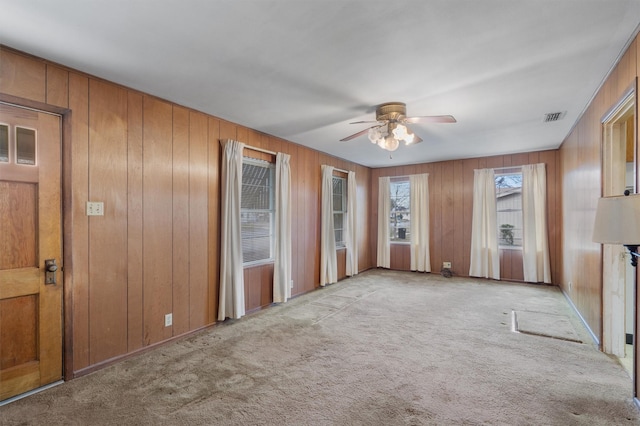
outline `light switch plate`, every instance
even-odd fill
[[[86,212],[87,216],[104,216],[104,203],[102,202],[92,202],[88,201],[86,205]]]

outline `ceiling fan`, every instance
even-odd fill
[[[353,124],[376,123],[375,125],[344,138],[340,141],[348,141],[358,137],[367,133],[370,141],[389,151],[395,151],[398,147],[401,140],[404,140],[406,145],[418,143],[423,141],[420,137],[415,134],[405,125],[409,123],[425,122],[440,123],[455,123],[456,119],[450,115],[406,117],[406,104],[399,102],[389,102],[378,105],[376,109],[376,121],[360,121],[349,123]]]

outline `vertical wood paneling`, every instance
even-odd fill
[[[291,191],[292,207],[291,205],[292,225],[291,232],[294,237],[292,243],[292,275],[294,283],[292,290],[292,294],[300,294],[303,290],[304,274],[303,263],[304,239],[300,237],[303,235],[303,208],[302,195],[304,191],[304,187],[300,177],[304,166],[299,153],[302,148],[295,146],[290,146],[288,153],[292,156],[290,160],[291,174]]]
[[[371,225],[372,211],[373,204],[371,204],[369,187],[370,183],[370,169],[362,166],[358,166],[356,171],[357,189],[357,204],[358,208],[357,217],[357,224],[358,228],[357,232],[358,242],[358,263],[359,271],[363,271],[373,267],[371,260],[370,244],[369,243],[370,239],[369,230]]]
[[[259,293],[259,289],[255,288],[260,286],[260,266],[248,267],[243,269],[245,308],[249,313],[259,307],[260,298]]]
[[[219,266],[220,250],[220,209],[219,205],[220,193],[220,145],[219,141],[222,137],[219,119],[208,118],[208,139],[207,143],[208,155],[208,238],[208,267],[209,271],[208,282],[208,294],[206,298],[208,307],[207,318],[206,324],[215,323],[218,313]]]
[[[261,269],[261,275],[260,279],[261,283],[260,292],[259,306],[263,307],[267,306],[272,303],[273,299],[273,284],[274,264],[269,264],[262,268]]]
[[[464,215],[465,214],[464,207],[464,163],[461,161],[455,161],[453,166],[454,170],[453,175],[453,226],[454,232],[451,250],[453,251],[452,268],[455,264],[455,270],[464,270],[464,250],[463,250],[465,238]],[[435,265],[435,271],[438,271],[441,265]]]
[[[185,331],[202,327],[208,324],[208,277],[209,273],[208,256],[208,214],[209,202],[208,173],[209,169],[208,160],[208,136],[207,117],[203,114],[190,112],[189,147],[189,227],[189,267],[190,297],[188,303],[190,313],[188,327]]]
[[[0,47],[0,92],[3,93],[45,103],[46,99],[46,67],[44,62],[21,54],[16,53]]]
[[[68,108],[69,104],[69,72],[53,65],[46,65],[46,102],[51,105],[60,106],[58,107]]]
[[[303,216],[304,222],[303,226],[305,237],[304,265],[303,292],[307,292],[312,290],[318,286],[320,282],[320,237],[320,219],[319,215],[321,203],[321,172],[319,158],[319,153],[307,149],[302,149],[305,166],[302,171],[305,184],[303,194]]]
[[[467,276],[469,272],[473,202],[473,190],[474,170],[481,168],[495,168],[510,165],[521,165],[544,160],[549,170],[555,171],[558,151],[539,152],[449,161],[371,170],[370,197],[373,205],[377,206],[378,176],[401,176],[409,174],[429,173],[430,189],[430,201],[431,239],[430,244],[432,272],[439,272],[444,261],[452,262],[452,270],[456,275]],[[510,250],[502,250],[500,254],[501,260],[501,279],[523,281],[522,260],[521,253]],[[407,245],[392,244],[391,257],[391,268],[410,270],[410,251]],[[552,197],[556,197],[561,184],[559,179],[547,179],[548,190]],[[549,216],[554,222],[550,229],[557,229],[560,225],[555,222],[561,219],[557,212],[548,212]],[[550,246],[557,247],[559,236],[557,232],[549,234]],[[377,222],[370,224],[371,240],[376,241]],[[371,243],[371,258],[375,263],[375,243]],[[558,268],[559,264],[552,264],[552,268]]]
[[[71,125],[73,140],[71,148],[72,162],[72,202],[71,221],[73,230],[71,243],[73,248],[71,255],[73,267],[73,274],[70,280],[66,280],[65,285],[71,286],[73,305],[72,343],[73,369],[77,371],[90,366],[89,353],[89,264],[88,260],[89,244],[88,218],[85,211],[85,205],[88,200],[89,166],[89,146],[88,125],[89,121],[88,110],[89,98],[88,79],[73,73],[70,76],[69,104],[73,112],[73,119]]]
[[[454,188],[455,176],[454,174],[456,161],[445,162],[442,168],[441,210],[441,222],[442,226],[441,241],[441,258],[439,262],[432,266],[432,270],[439,271],[442,266],[442,262],[452,262],[454,255],[454,240],[455,232],[454,213],[456,210],[454,203]]]
[[[104,216],[93,216],[89,218],[89,283],[90,337],[90,362],[94,364],[111,358],[127,351],[127,281],[128,263],[126,255],[127,251],[127,224],[124,219],[127,215],[127,95],[125,90],[100,81],[90,80],[89,89],[89,201],[104,202]]]
[[[128,141],[127,156],[128,180],[127,227],[128,243],[127,247],[128,273],[128,351],[133,351],[143,347],[143,225],[143,100],[142,95],[129,92],[128,97]]]
[[[462,269],[455,265],[452,265],[454,274],[466,276],[469,274],[470,264],[470,253],[472,230],[474,178],[474,170],[479,169],[480,168],[478,159],[473,159],[463,160],[463,173],[464,187],[463,202],[462,206],[464,211],[464,238],[462,250],[464,258]]]
[[[172,105],[151,97],[144,96],[144,126],[143,149],[144,154],[143,185],[144,196],[143,215],[143,242],[144,254],[143,261],[144,275],[143,279],[145,300],[144,305],[144,341],[146,345],[166,340],[172,335],[170,327],[164,327],[164,315],[171,312],[172,304],[172,176],[166,169],[172,162]]]
[[[189,158],[190,151],[189,138],[189,111],[185,108],[173,106],[173,131],[172,188],[173,192],[172,209],[173,214],[172,227],[173,234],[172,248],[173,252],[172,289],[172,308],[165,313],[172,312],[172,331],[173,335],[183,334],[189,330],[190,306],[190,276],[189,272],[190,252],[190,243],[189,220],[190,215]]]
[[[429,178],[430,188],[430,199],[429,205],[431,225],[430,240],[430,262],[433,271],[439,271],[443,261],[443,215],[443,207],[442,203],[443,197],[442,187],[443,183],[443,162],[433,163]],[[446,214],[451,213],[448,210]]]

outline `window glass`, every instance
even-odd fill
[[[495,175],[498,239],[499,245],[503,248],[518,247],[522,247],[522,232],[523,228],[522,207],[522,175],[520,167]]]
[[[16,164],[32,165],[36,165],[36,131],[32,129],[28,129],[19,127],[16,127]]]
[[[333,203],[334,227],[336,247],[339,248],[345,247],[344,234],[344,225],[346,217],[346,178],[333,176]]]
[[[406,242],[410,241],[410,183],[408,179],[400,180],[392,180],[390,183],[390,241],[402,242]]]
[[[241,235],[242,241],[243,263],[249,263],[269,260],[273,260],[274,240],[274,188],[275,182],[273,164],[265,161],[251,159],[245,157],[243,161],[241,205]]]
[[[0,124],[0,162],[9,162],[9,126],[2,124]]]

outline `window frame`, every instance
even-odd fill
[[[335,188],[335,184],[336,180],[342,181],[342,194],[338,194],[341,198],[342,209],[336,211],[335,204],[337,203],[333,202],[334,237],[336,249],[337,250],[346,248],[345,233],[345,227],[344,225],[346,220],[347,214],[347,179],[344,177],[334,175],[332,178],[332,197],[335,202],[336,193],[334,192]],[[336,229],[335,225],[336,223],[336,215],[342,215],[342,228]],[[337,231],[342,231],[342,241],[339,241],[337,237]]]
[[[389,238],[390,244],[410,244],[411,214],[411,185],[409,176],[404,176],[400,177],[390,177],[390,183],[389,200],[390,204],[389,229]],[[394,211],[393,203],[394,197],[397,201],[397,190],[395,196],[392,195],[393,187],[399,184],[406,184],[407,188],[407,194],[402,196],[407,198],[407,202],[406,209]],[[396,237],[400,232],[395,230],[403,229],[394,225],[393,220],[395,214],[405,212],[409,217],[408,222],[408,226],[404,227],[405,231],[405,239],[400,239]]]
[[[494,171],[494,183],[496,190],[496,225],[498,244],[498,248],[501,250],[522,250],[523,231],[522,198],[522,182],[523,178],[522,173],[522,166],[516,166],[512,167],[505,167],[498,170],[500,171]],[[519,188],[520,192],[520,205],[519,209],[499,210],[498,204],[499,200],[498,187],[498,178],[506,176],[514,176],[519,175],[520,186],[509,186],[509,188]],[[519,216],[516,221],[516,225],[519,220],[520,227],[515,226],[510,230],[514,233],[510,236],[520,242],[517,244],[507,244],[503,243],[504,239],[502,236],[501,225],[512,225],[509,223],[500,224],[500,213],[505,214],[519,212]],[[518,239],[517,235],[521,236]]]
[[[243,179],[241,191],[241,206],[240,210],[241,218],[241,238],[243,262],[243,267],[247,267],[264,264],[273,263],[275,260],[275,164],[269,161],[246,156],[243,156],[242,167]],[[254,236],[245,238],[242,231],[243,227],[243,214],[252,212],[265,213],[269,213],[269,257],[247,261],[245,261],[244,240],[249,239],[259,238]],[[254,166],[263,167],[269,170],[269,209],[250,209],[242,207],[242,200],[245,187],[244,172],[244,168],[245,164]]]

